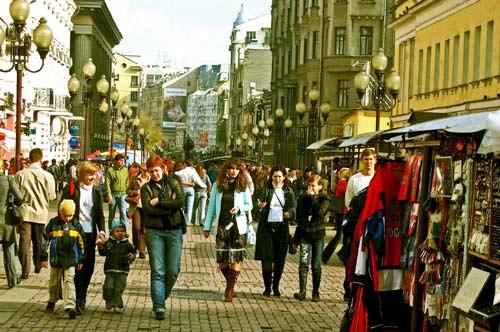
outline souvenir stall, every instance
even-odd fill
[[[383,132],[380,137],[399,141],[396,151],[406,151],[404,161],[386,161],[379,164],[374,178],[368,187],[365,205],[355,231],[356,242],[351,253],[349,268],[354,285],[358,285],[351,309],[352,322],[350,331],[385,330],[390,327],[400,331],[461,331],[468,326],[477,331],[497,331],[500,309],[494,296],[499,296],[497,275],[500,271],[500,160],[494,156],[500,151],[500,112],[487,112],[462,116],[445,118]],[[471,287],[463,287],[470,278],[469,284],[478,284],[479,279],[484,280],[473,295],[466,292]],[[468,299],[468,306],[463,304],[463,299]]]

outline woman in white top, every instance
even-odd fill
[[[263,189],[256,193],[258,207],[260,212],[255,253],[255,260],[261,260],[262,269],[262,273],[265,289],[262,295],[269,297],[271,293],[271,286],[275,296],[280,297],[279,283],[283,272],[289,241],[289,221],[295,217],[296,203],[294,193],[289,182],[285,177],[286,171],[282,166],[276,166],[270,171],[271,176],[267,184]]]

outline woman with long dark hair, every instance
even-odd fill
[[[265,288],[263,295],[269,297],[271,293],[271,284],[274,295],[278,297],[281,295],[279,288],[280,279],[283,272],[288,247],[289,237],[289,221],[295,217],[296,203],[294,193],[287,178],[285,178],[286,170],[281,166],[274,166],[270,172],[271,176],[266,185],[261,191],[256,194],[257,204],[260,212],[259,217],[259,223],[256,237],[255,260],[261,260],[262,272]]]
[[[246,256],[245,248],[247,227],[248,223],[247,214],[252,208],[252,200],[250,191],[244,171],[240,171],[240,162],[235,160],[229,160],[224,165],[218,175],[217,180],[212,187],[204,229],[204,235],[207,239],[210,231],[216,234],[217,263],[226,280],[225,299],[226,302],[232,302],[234,295],[234,286],[240,273],[240,265]]]
[[[307,180],[307,191],[299,197],[297,204],[297,227],[292,242],[296,249],[300,244],[299,277],[299,292],[293,294],[295,298],[303,302],[306,298],[306,293],[307,275],[310,262],[311,264],[313,286],[312,297],[312,301],[316,302],[320,300],[319,291],[321,280],[321,261],[324,242],[324,238],[326,234],[325,227],[325,217],[328,212],[330,198],[325,193],[321,192],[322,187],[321,182],[321,176],[317,175],[310,176]]]

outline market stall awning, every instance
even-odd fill
[[[341,148],[359,145],[365,145],[369,144],[372,140],[378,137],[383,131],[375,131],[377,132],[373,132],[365,133],[353,136],[344,140],[339,146]]]
[[[495,152],[499,150],[500,142],[500,111],[492,111],[458,116],[448,117],[439,119],[416,124],[391,130],[384,132],[383,136],[392,136],[404,134],[410,135],[440,130],[452,133],[465,134],[486,131],[477,153],[483,153]]]
[[[331,138],[325,139],[317,141],[309,145],[306,149],[311,150],[315,150],[319,149],[325,145],[336,146],[341,143],[344,139],[344,138],[333,137]]]

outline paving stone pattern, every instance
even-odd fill
[[[44,268],[40,274],[30,274],[29,278],[13,289],[7,289],[3,261],[0,261],[0,331],[117,331],[337,331],[346,306],[342,299],[342,291],[343,269],[336,255],[323,268],[323,278],[320,291],[322,300],[317,303],[311,302],[311,274],[309,274],[307,301],[301,302],[293,299],[293,293],[298,290],[298,255],[288,255],[280,289],[282,294],[280,298],[262,296],[263,286],[261,275],[260,262],[253,260],[253,250],[249,248],[248,259],[242,264],[242,271],[235,288],[237,296],[231,304],[223,302],[225,283],[223,276],[216,268],[214,238],[204,239],[201,227],[191,226],[184,238],[181,272],[171,297],[167,303],[167,313],[164,321],[158,321],[154,319],[150,297],[149,267],[148,260],[137,259],[132,265],[124,295],[125,309],[123,313],[117,314],[107,311],[102,297],[103,271],[104,258],[97,256],[96,268],[89,289],[86,312],[74,320],[69,320],[62,307],[62,302],[57,303],[55,312],[51,315],[44,312],[48,296],[49,270]],[[327,229],[328,239],[335,235],[333,230]],[[55,206],[51,210],[51,215],[55,215]]]

